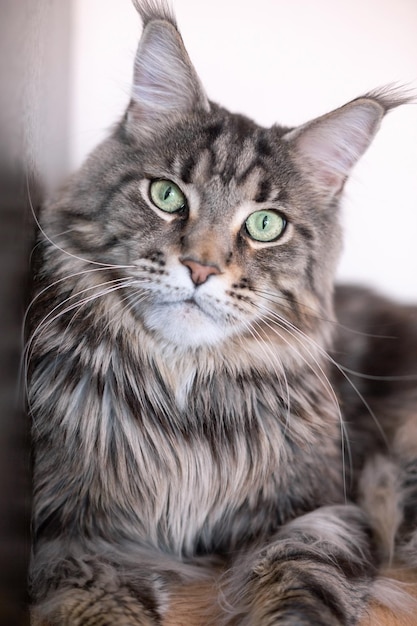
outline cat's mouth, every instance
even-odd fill
[[[224,321],[209,304],[205,302],[200,303],[192,296],[184,299],[156,302],[147,309],[144,321],[147,328],[155,332],[164,340],[180,348],[188,349],[205,345],[213,345],[223,341],[228,334]]]
[[[210,322],[216,325],[223,326],[225,317],[223,309],[217,302],[217,306],[210,298],[199,298],[198,294],[194,295],[194,294],[182,299],[175,301],[164,302],[173,311],[180,315],[183,320],[190,324],[199,323],[205,323]]]
[[[213,316],[207,308],[200,305],[200,304],[193,296],[191,297],[175,303],[170,303],[175,307],[181,309],[185,312],[201,314],[205,317],[213,318]]]
[[[194,306],[200,309],[201,309],[200,305],[198,304],[194,298],[195,297],[190,297],[192,298],[188,298],[184,300],[183,299],[183,304]]]
[[[179,308],[183,308],[185,307],[190,310],[197,309],[202,312],[205,312],[198,302],[192,297],[184,299],[178,299],[157,301],[156,306],[168,307]]]

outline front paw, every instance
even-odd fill
[[[42,604],[35,606],[32,612],[32,626],[155,626],[160,621],[153,611],[135,598],[126,589],[119,589],[111,594],[101,588],[93,588],[88,589],[72,588],[52,593]]]
[[[352,626],[358,622],[365,606],[371,581],[375,572],[371,554],[368,548],[368,534],[363,514],[354,506],[322,507],[285,525],[270,543],[259,551],[242,556],[230,572],[227,584],[227,593],[232,609],[227,626]]]
[[[308,576],[289,571],[287,576],[267,576],[257,581],[252,580],[253,584],[250,595],[241,605],[242,610],[226,621],[225,626],[344,626],[357,623],[353,606],[347,611],[343,601],[338,598],[330,586],[327,590],[325,585],[313,580]]]

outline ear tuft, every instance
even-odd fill
[[[171,6],[166,1],[156,0],[132,0],[135,7],[141,18],[144,29],[149,22],[159,20],[170,22],[177,30],[177,22]]]
[[[395,107],[411,101],[411,97],[405,93],[398,90],[386,88],[378,91],[371,92],[330,113],[292,130],[283,137],[292,146],[295,159],[303,172],[308,176],[319,191],[327,198],[332,197],[340,193],[346,180],[354,166],[369,146],[379,127],[380,123],[386,112]]]
[[[172,123],[182,115],[197,110],[210,111],[209,103],[196,72],[190,60],[177,27],[175,19],[167,5],[150,1],[135,0],[135,5],[144,20],[144,28],[135,60],[132,98],[128,111],[128,124],[133,127],[135,132],[143,136],[149,136]]]
[[[385,113],[389,112],[392,109],[405,104],[416,103],[416,92],[412,89],[408,89],[403,86],[394,84],[391,84],[371,91],[364,95],[361,99],[366,99],[378,102],[383,108]]]

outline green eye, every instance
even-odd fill
[[[186,199],[184,194],[176,184],[169,180],[155,180],[151,182],[149,190],[150,198],[155,205],[160,209],[168,213],[174,213],[179,211],[186,206]]]
[[[271,242],[279,238],[283,233],[286,226],[286,219],[278,213],[272,210],[261,210],[253,213],[248,217],[245,223],[246,230],[250,237],[256,241],[263,242]]]

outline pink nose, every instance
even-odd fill
[[[207,280],[210,275],[217,274],[221,273],[219,269],[215,266],[202,264],[198,262],[191,259],[181,259],[181,263],[190,269],[191,278],[195,285],[199,285],[203,283]]]

